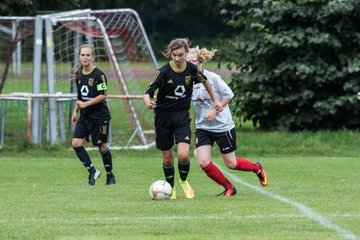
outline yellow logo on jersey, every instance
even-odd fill
[[[94,82],[94,78],[89,78],[88,83],[89,86],[93,86]]]
[[[103,125],[102,128],[101,134],[102,132],[102,134],[106,134],[107,130],[107,125]]]
[[[191,76],[185,76],[185,82],[188,86],[191,82]]]
[[[187,140],[191,140],[189,138],[189,136],[187,136],[183,139]]]
[[[170,84],[174,83],[172,79],[171,79],[166,82],[169,84]]]

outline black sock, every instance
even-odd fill
[[[74,147],[76,154],[81,162],[89,172],[90,173],[94,173],[95,171],[95,169],[92,163],[88,154],[83,146],[79,146],[81,147]]]
[[[180,179],[183,181],[185,181],[187,178],[190,168],[190,161],[188,158],[188,161],[184,163],[180,161],[178,161],[178,167],[180,175]]]
[[[174,187],[174,173],[175,173],[173,164],[169,165],[165,165],[163,162],[163,169],[166,180],[171,186],[172,187]]]
[[[112,160],[112,156],[110,152],[109,148],[106,148],[104,151],[100,152],[102,157],[103,163],[108,177],[109,176],[113,176],[113,172],[112,174],[113,169]]]

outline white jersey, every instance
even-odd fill
[[[196,129],[201,129],[213,132],[223,132],[228,131],[235,127],[232,117],[230,109],[228,103],[223,109],[223,111],[217,113],[215,119],[209,123],[205,118],[207,112],[214,108],[209,94],[201,82],[193,86],[192,101],[194,106],[195,112],[196,117],[195,122]],[[222,80],[220,76],[213,72],[208,71],[204,69],[204,74],[207,78],[213,89],[218,100],[225,99],[231,100],[234,95],[232,91],[226,83]]]

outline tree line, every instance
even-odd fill
[[[235,29],[224,22],[220,12],[220,8],[218,0],[199,0],[195,1],[189,0],[151,0],[147,1],[139,0],[104,0],[100,1],[80,0],[50,0],[46,1],[34,0],[4,0],[0,5],[0,14],[8,16],[34,16],[40,13],[45,13],[53,11],[61,11],[77,9],[87,9],[85,8],[98,9],[131,8],[137,11],[142,21],[156,55],[161,58],[161,53],[165,45],[174,38],[181,37],[187,37],[196,45],[205,45],[210,47],[219,44],[217,40],[230,36]]]
[[[344,128],[353,129],[360,129],[360,104],[355,96],[360,90],[360,17],[360,1],[356,0],[341,1],[337,0],[281,0],[273,1],[251,0],[234,1],[230,0],[221,0],[222,6],[228,22],[243,31],[227,41],[221,51],[223,61],[234,63],[239,71],[232,75],[231,86],[235,94],[233,102],[236,107],[235,114],[244,121],[252,121],[254,125],[266,130],[313,130],[326,129],[335,130]]]

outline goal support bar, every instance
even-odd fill
[[[62,101],[75,101],[77,97],[77,94],[73,94],[55,93],[57,94],[43,93],[36,94],[32,93],[11,93],[7,94],[0,94],[0,100],[4,101],[8,100],[27,101],[27,142],[31,144],[32,127],[33,129],[32,118],[32,111],[33,101],[36,100],[40,102],[40,100],[46,99],[50,100],[51,98],[55,103],[57,102],[61,104]],[[144,97],[141,95],[122,95],[108,94],[107,97],[109,99],[129,99],[127,100],[136,99],[141,99]],[[60,128],[60,137],[62,142],[65,142],[66,138],[64,134],[65,124],[60,120],[59,126]],[[118,149],[125,149],[129,148],[134,149],[145,149],[150,147],[154,145],[153,143],[148,143],[142,146],[133,147],[135,146],[129,147],[125,146],[121,148],[118,147]],[[3,134],[5,131],[5,117],[4,119],[5,114],[2,114],[2,118],[0,120],[1,133]],[[0,136],[0,148],[2,148],[4,142],[4,136]],[[135,134],[138,129],[136,129],[133,134],[133,135],[129,141],[131,141]],[[64,119],[63,117],[59,119]]]

